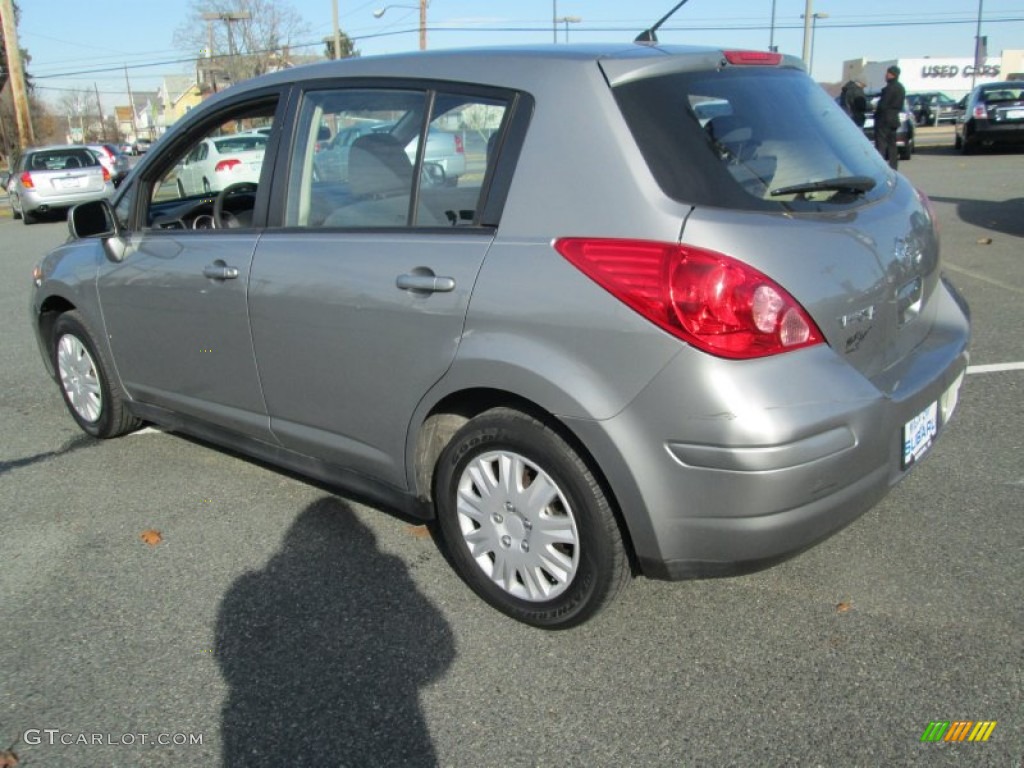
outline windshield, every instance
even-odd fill
[[[677,73],[629,82],[616,88],[615,96],[653,175],[666,193],[681,202],[756,210],[833,210],[838,206],[856,205],[885,194],[889,168],[853,121],[833,101],[823,89],[798,70],[755,67],[735,67],[714,71]],[[851,177],[855,183],[834,183]]]
[[[268,136],[261,133],[253,133],[245,135],[235,135],[230,137],[213,139],[217,149],[220,154],[235,152],[248,151],[260,149],[264,149],[268,141]]]

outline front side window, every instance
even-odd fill
[[[495,143],[507,110],[506,101],[423,90],[353,88],[309,91],[303,100],[292,157],[285,226],[349,228],[476,226],[478,222],[478,210]]]
[[[735,67],[716,71],[670,74],[633,81],[615,88],[616,99],[656,181],[669,196],[682,202],[748,210],[817,210],[857,204],[886,193],[888,173],[885,163],[849,117],[804,73],[787,68]],[[828,185],[840,178],[848,181]]]
[[[253,210],[259,183],[264,170],[269,131],[272,127],[276,106],[274,101],[267,100],[227,112],[220,118],[200,129],[171,155],[161,159],[156,181],[152,184],[145,214],[146,226],[159,229],[207,229],[249,227],[253,222]]]

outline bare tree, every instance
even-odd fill
[[[208,62],[210,69],[216,68],[225,72],[234,83],[268,72],[286,63],[289,48],[310,34],[308,26],[295,9],[285,0],[192,0],[189,18],[174,33],[174,45],[190,51]]]

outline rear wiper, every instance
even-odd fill
[[[779,188],[770,191],[770,197],[819,191],[829,191],[848,192],[862,194],[868,192],[876,186],[876,181],[870,177],[864,176],[849,176],[802,183]]]

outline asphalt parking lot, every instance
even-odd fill
[[[113,441],[97,442],[79,433],[42,366],[26,316],[30,273],[38,257],[67,236],[62,221],[23,227],[0,205],[0,312],[3,364],[0,373],[0,754],[10,746],[25,766],[637,766],[1024,766],[1024,613],[1022,605],[1024,478],[1024,151],[962,157],[952,151],[951,128],[920,131],[919,153],[899,168],[933,199],[940,221],[946,271],[973,307],[972,365],[956,417],[930,455],[883,503],[831,540],[771,570],[735,579],[674,583],[636,580],[610,609],[585,626],[558,634],[529,629],[491,610],[459,581],[422,528],[295,477],[182,437],[149,430]],[[996,721],[985,743],[922,742],[931,721]]]

